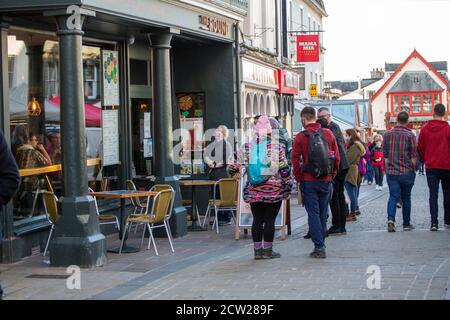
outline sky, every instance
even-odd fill
[[[374,68],[384,68],[385,62],[400,63],[404,61],[415,48],[429,61],[449,61],[450,55],[450,0],[323,0],[329,17],[324,18],[324,45],[326,49],[325,58],[325,81],[346,80],[358,80],[358,78],[370,78],[370,71]]]

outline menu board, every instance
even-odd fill
[[[108,106],[119,105],[119,76],[118,55],[118,51],[102,50],[102,60],[103,94],[103,106]]]
[[[144,115],[144,138],[151,138],[151,113],[149,112],[145,112]]]
[[[102,110],[102,134],[103,156],[102,162],[103,166],[115,165],[119,163],[119,110]]]
[[[253,221],[253,216],[251,210],[250,204],[245,202],[243,198],[244,189],[247,184],[247,174],[245,168],[242,168],[241,171],[239,185],[239,194],[238,203],[237,220],[235,234],[235,239],[238,240],[240,239],[240,233],[241,229],[251,229]],[[285,214],[286,206],[286,202],[287,201],[283,200],[280,210],[276,218],[275,223],[275,227],[282,230],[280,236],[281,240],[285,240],[285,229],[286,219]]]

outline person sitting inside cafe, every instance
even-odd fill
[[[36,134],[30,132],[27,142],[17,149],[16,160],[19,169],[29,169],[42,167],[52,165],[52,160],[42,144],[40,143]],[[27,216],[31,216],[38,212],[37,208],[33,208],[33,202],[35,195],[34,193],[38,188],[43,186],[44,184],[39,175],[33,175],[24,177],[18,195],[15,200],[18,206],[20,215]]]

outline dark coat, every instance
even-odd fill
[[[345,143],[342,132],[340,128],[336,123],[332,122],[331,122],[328,127],[332,132],[336,139],[341,157],[339,172],[349,169],[349,164],[347,160],[346,154]]]
[[[17,165],[15,160],[5,140],[2,132],[0,130],[0,207],[8,203],[17,191],[20,183],[20,179]]]

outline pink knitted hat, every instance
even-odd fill
[[[256,133],[260,135],[268,134],[272,132],[272,130],[268,117],[265,115],[259,117],[255,127]]]

